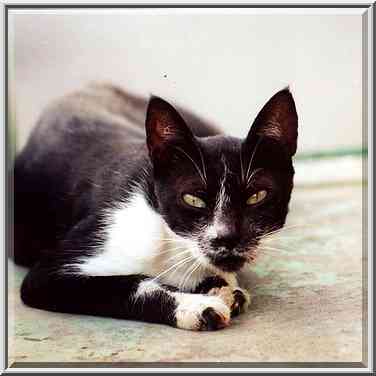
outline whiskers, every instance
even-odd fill
[[[267,241],[277,239],[277,240],[286,239],[298,239],[302,237],[294,236],[290,236],[291,233],[287,232],[289,231],[297,229],[306,228],[311,228],[316,225],[310,224],[296,224],[294,225],[286,226],[279,228],[273,229],[270,231],[262,235],[257,238],[258,241]],[[286,231],[288,235],[286,237],[285,235]]]
[[[179,248],[178,247],[176,254],[173,255],[165,260],[166,262],[172,260],[173,260],[180,257],[185,254],[190,253],[191,253],[191,249]],[[175,251],[176,251],[176,249],[172,250]],[[163,252],[165,253],[169,252],[167,251],[168,252]]]
[[[291,254],[293,251],[293,249],[284,247],[280,247],[278,243],[280,243],[285,240],[299,240],[303,238],[300,236],[291,236],[291,231],[294,230],[304,228],[310,228],[316,225],[308,224],[296,224],[294,225],[286,226],[284,227],[271,229],[270,231],[256,238],[259,243],[258,243],[257,247],[253,249],[248,253],[247,258],[248,263],[254,264],[257,258],[264,255],[271,256],[277,256],[283,254]],[[292,241],[292,245],[294,245]]]
[[[152,278],[152,281],[156,281],[160,279],[161,277],[166,275],[167,273],[172,272],[175,268],[175,270],[185,264],[191,261],[195,258],[193,255],[190,255],[177,262],[160,273]]]
[[[162,280],[179,288],[180,291],[187,287],[191,288],[193,284],[191,279],[195,272],[199,271],[201,269],[202,265],[200,261],[194,254],[193,249],[193,245],[188,243],[185,239],[163,237],[155,239],[161,244],[161,247],[155,255],[156,258],[160,258],[156,265],[163,265],[165,268],[152,278],[152,281],[160,281]],[[174,275],[179,272],[180,275]]]
[[[179,282],[178,288],[183,291],[184,291],[186,284],[190,279],[194,272],[200,269],[202,266],[199,260],[196,259],[196,260],[187,270],[181,279],[180,284]]]
[[[171,237],[160,237],[155,240],[160,242],[161,246],[159,250],[155,255],[157,261],[155,265],[162,270],[157,270],[158,274],[152,277],[152,281],[162,282],[173,285],[181,291],[190,290],[195,286],[198,279],[197,276],[203,273],[205,268],[195,248],[195,243],[190,242],[186,239],[182,239]]]
[[[202,154],[201,149],[198,149],[200,156],[202,167],[200,168],[193,158],[181,148],[177,146],[174,148],[179,151],[189,159],[192,163],[200,177],[206,187],[207,185],[207,179],[205,166],[204,161]]]

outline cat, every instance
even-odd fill
[[[16,158],[14,172],[14,259],[17,264],[31,266],[21,286],[21,299],[27,305],[44,310],[137,320],[168,325],[189,330],[215,330],[229,326],[232,317],[246,310],[250,302],[250,293],[238,286],[237,271],[255,261],[260,238],[284,226],[293,185],[294,170],[292,158],[296,151],[298,120],[294,99],[288,87],[277,92],[259,112],[244,140],[224,135],[218,128],[156,96],[147,100],[131,95],[117,87],[106,84],[97,84],[66,96],[53,103],[42,113],[25,146]]]

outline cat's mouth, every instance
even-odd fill
[[[218,249],[211,251],[207,252],[206,255],[210,260],[211,263],[217,268],[222,270],[226,272],[235,272],[241,269],[244,265],[249,259],[245,252],[234,251],[230,251],[223,249]]]

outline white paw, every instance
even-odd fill
[[[216,330],[228,326],[230,322],[231,314],[230,309],[220,297],[216,296],[209,296],[198,294],[192,294],[176,293],[175,296],[178,304],[175,312],[176,326],[179,328],[191,330]]]
[[[223,286],[223,287],[211,289],[207,294],[211,296],[216,296],[220,297],[231,310],[231,316],[235,316],[247,310],[249,306],[251,301],[251,297],[249,292],[239,287]]]

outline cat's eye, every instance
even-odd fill
[[[249,197],[246,203],[248,204],[246,205],[254,205],[264,200],[267,195],[267,191],[265,190],[261,190],[257,192]]]
[[[196,196],[189,194],[184,194],[183,197],[183,201],[187,204],[193,207],[198,208],[204,208],[206,207],[206,203],[200,198]]]

